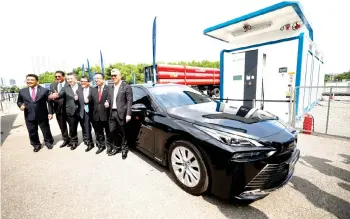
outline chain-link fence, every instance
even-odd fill
[[[1,96],[0,107],[1,113],[3,113],[10,109],[11,108],[16,105],[17,100],[18,96],[18,93],[9,93],[1,92]]]
[[[293,96],[295,101],[292,101],[293,108],[292,125],[297,129],[303,132],[306,132],[318,134],[322,134],[350,138],[350,86],[338,86],[334,87],[330,86],[319,86],[317,87],[295,87]]]

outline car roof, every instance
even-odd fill
[[[143,84],[134,84],[130,85],[133,87],[137,86],[141,87],[140,86],[145,88],[147,89],[157,87],[182,87],[186,85],[176,84],[171,83],[163,84],[157,84],[145,83]]]

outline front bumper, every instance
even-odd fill
[[[234,198],[242,200],[255,200],[260,199],[266,196],[270,193],[282,187],[288,183],[291,179],[294,174],[294,168],[300,156],[300,149],[295,149],[290,159],[286,161],[281,163],[267,164],[245,187],[243,192],[238,195],[235,195]]]
[[[243,200],[257,200],[263,198],[273,191],[278,189],[288,183],[294,174],[294,167],[299,159],[300,153],[299,149],[295,148],[292,151],[259,161],[243,163],[239,163],[231,161],[229,165],[225,164],[224,159],[219,161],[222,161],[211,165],[211,193],[215,196],[221,199],[226,200],[238,199]]]

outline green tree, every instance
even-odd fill
[[[39,82],[40,84],[49,83],[53,83],[55,81],[54,72],[45,72],[43,73],[38,76],[39,78]]]

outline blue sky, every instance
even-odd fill
[[[147,0],[110,1],[102,0],[71,0],[51,1],[37,0],[23,1],[2,1],[0,8],[0,18],[4,27],[0,42],[0,58],[3,69],[0,76],[23,81],[25,74],[35,71],[38,73],[38,68],[33,68],[32,61],[33,57],[39,57],[46,60],[46,66],[42,66],[41,70],[46,69],[50,70],[63,69],[68,70],[81,65],[88,57],[91,64],[99,64],[99,49],[103,51],[105,64],[117,62],[135,63],[152,61],[152,24],[154,16],[158,16],[157,60],[165,61],[196,60],[219,60],[219,52],[228,45],[203,35],[203,29],[279,2],[274,0],[253,0],[237,1],[217,0],[187,1],[181,0],[173,1]],[[347,52],[350,48],[345,31],[348,31],[346,22],[343,18],[349,10],[345,6],[346,1],[338,0],[327,1],[301,0],[307,19],[311,21],[314,31],[314,39],[323,51],[325,55],[326,68],[328,72],[342,72],[350,69],[348,62]]]

